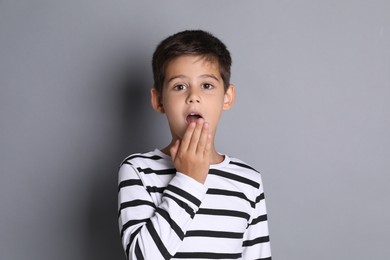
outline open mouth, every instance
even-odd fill
[[[186,120],[187,123],[189,124],[193,122],[196,122],[199,118],[203,118],[200,114],[194,113],[189,113],[191,114],[187,115]]]

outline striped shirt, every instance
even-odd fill
[[[147,153],[131,155],[122,162],[119,172],[118,214],[120,232],[123,246],[128,259],[148,259],[152,260],[167,259],[271,259],[271,255],[266,208],[261,177],[260,173],[240,160],[225,156],[224,161],[218,164],[211,165],[206,181],[202,184],[184,174],[176,171],[170,157],[157,149]]]

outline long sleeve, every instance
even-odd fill
[[[271,252],[269,236],[268,224],[266,206],[263,187],[260,184],[259,194],[256,198],[256,204],[254,210],[253,216],[251,217],[250,222],[246,231],[244,234],[243,249],[243,259],[252,259],[267,260],[271,260]]]
[[[159,187],[145,185],[136,167],[130,164],[123,164],[119,171],[119,190],[118,194],[119,214],[119,226],[121,235],[122,243],[128,259],[170,259],[178,250],[184,238],[186,232],[200,205],[202,200],[206,194],[207,188],[184,174],[176,173],[167,186],[163,185]],[[158,194],[158,196],[153,196],[153,194]]]

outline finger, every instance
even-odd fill
[[[189,144],[188,150],[193,151],[191,152],[196,152],[200,137],[202,132],[204,120],[202,119],[198,119],[196,123],[197,123],[192,135],[191,140]]]
[[[204,151],[205,157],[206,157],[210,156],[211,152],[211,149],[214,142],[213,137],[214,139],[214,133],[213,135],[212,129],[209,128],[208,136],[207,137],[206,146]]]
[[[180,150],[186,151],[188,148],[189,144],[191,140],[192,135],[196,126],[196,123],[193,122],[189,124],[186,130],[181,141]]]
[[[204,151],[204,155],[206,158],[210,158],[209,157],[211,153],[211,149],[213,141],[212,138],[212,134],[209,133],[207,136],[206,146],[205,147]]]
[[[199,142],[197,148],[197,152],[202,153],[204,153],[204,151],[206,147],[208,139],[209,133],[209,124],[206,122],[205,122],[202,127],[201,136],[200,134]]]
[[[176,140],[173,146],[171,146],[170,151],[171,157],[173,162],[175,159],[177,154],[178,148],[179,150],[180,140]]]

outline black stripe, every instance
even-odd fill
[[[120,165],[120,167],[124,165],[125,164],[132,166],[134,165],[130,162],[128,161],[123,161]]]
[[[237,259],[241,258],[242,254],[240,253],[219,253],[201,252],[180,252],[176,254],[175,254],[174,258],[184,259],[188,258],[197,259]]]
[[[230,161],[230,164],[236,165],[244,168],[250,169],[259,173],[257,170],[250,166],[246,164],[232,161]]]
[[[267,221],[267,215],[262,215],[252,220],[252,223],[251,221],[250,225],[254,225],[261,222]]]
[[[251,207],[254,208],[255,208],[255,202],[252,201],[248,199],[244,193],[232,191],[219,189],[211,189],[211,188],[207,190],[207,194],[212,195],[218,195],[231,196],[240,198],[245,200],[250,203]]]
[[[139,245],[138,240],[135,246],[135,253],[137,260],[144,260],[144,258],[140,248]]]
[[[255,239],[251,240],[244,241],[243,243],[243,247],[247,247],[252,246],[256,244],[265,243],[270,241],[269,236],[265,236],[263,237],[259,237]]]
[[[124,164],[129,164],[131,165],[130,161],[129,163],[128,161],[133,159],[136,158],[142,158],[154,160],[158,160],[163,159],[161,156],[155,155],[151,156],[147,156],[139,154],[135,154],[137,155],[131,155],[124,159],[125,160],[121,163]]]
[[[272,260],[272,257],[268,257],[264,258],[260,258],[254,260]]]
[[[215,175],[226,178],[243,183],[254,187],[258,189],[260,186],[260,184],[256,182],[246,178],[228,172],[222,171],[215,169],[210,169],[209,174]]]
[[[149,222],[146,226],[151,236],[154,241],[160,252],[164,258],[165,259],[169,259],[172,257],[165,246],[164,245],[162,241],[154,227],[152,223],[153,222]]]
[[[223,216],[238,217],[246,219],[248,221],[250,217],[250,215],[244,212],[228,210],[214,209],[207,209],[201,208],[200,210],[199,208],[198,214],[209,215],[219,216]]]
[[[148,186],[147,186],[146,188],[149,193],[163,193],[165,189],[165,187]]]
[[[192,231],[187,231],[186,236],[187,237],[209,237],[224,238],[239,239],[243,238],[243,233],[233,232],[220,231],[200,230],[196,230]]]
[[[143,168],[138,167],[137,170],[146,174],[153,174],[153,173],[157,175],[169,175],[176,174],[176,169],[168,169],[156,170],[149,168],[141,169]]]
[[[121,188],[125,187],[130,186],[143,186],[143,184],[141,180],[137,179],[128,179],[130,180],[125,180],[120,182],[118,186],[118,192]]]
[[[125,223],[123,226],[121,233],[121,237],[123,237],[123,234],[126,229],[134,225],[148,221],[148,219],[141,219],[137,220],[131,220]]]
[[[175,202],[188,213],[191,217],[192,219],[195,215],[194,210],[187,204],[184,202],[169,194],[164,193],[166,194],[164,196],[171,199]]]
[[[175,193],[186,199],[190,201],[198,207],[200,206],[201,202],[201,201],[189,193],[177,187],[172,185],[168,185],[167,190],[168,190]]]
[[[265,199],[264,193],[260,194],[256,199],[256,203],[260,202],[260,201]]]
[[[182,241],[184,238],[184,233],[179,226],[170,216],[166,211],[160,208],[159,208],[155,211],[159,214],[168,222],[171,227],[175,232]]]
[[[133,242],[133,241],[140,231],[143,226],[142,226],[140,227],[135,231],[131,234],[128,245],[127,246],[125,251],[127,256],[128,256],[129,259],[129,253],[130,247]]]
[[[149,201],[143,200],[135,200],[126,202],[120,204],[120,208],[118,214],[118,218],[120,215],[122,210],[129,207],[144,206],[149,206],[155,209],[156,208],[155,204]]]

